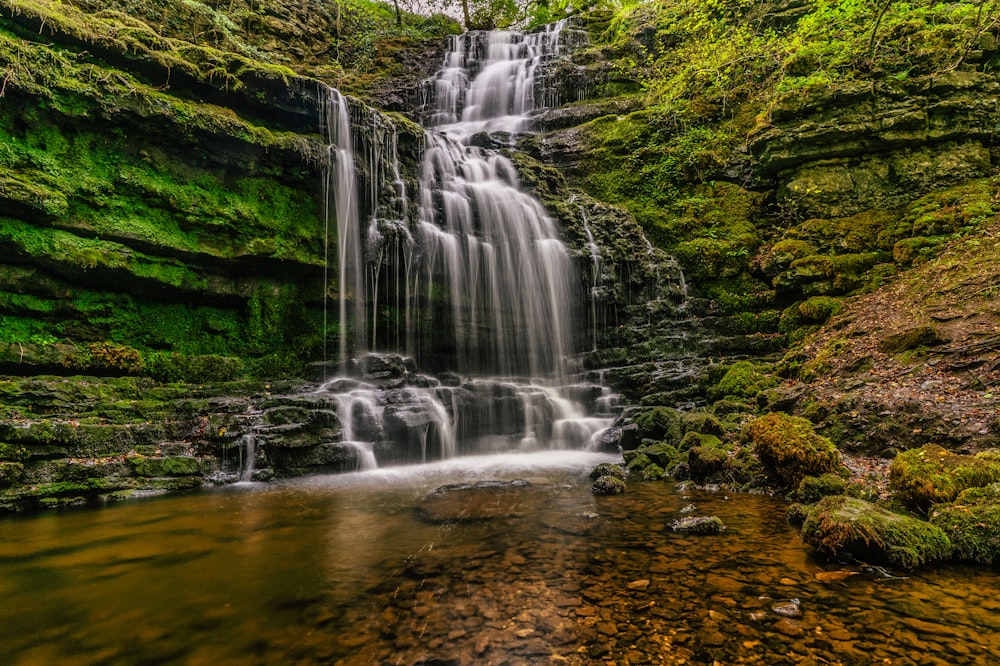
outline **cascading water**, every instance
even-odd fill
[[[355,452],[358,468],[370,467],[373,461],[419,462],[466,453],[594,446],[595,436],[609,425],[612,415],[599,407],[613,404],[602,387],[569,382],[577,291],[573,264],[556,225],[539,201],[520,189],[516,169],[507,157],[475,145],[484,131],[502,142],[529,126],[529,113],[554,96],[540,91],[540,75],[547,61],[559,53],[563,22],[538,33],[474,32],[453,38],[442,69],[425,86],[433,110],[427,116],[416,208],[408,204],[396,152],[396,133],[371,117],[361,118],[337,91],[329,91],[323,120],[331,150],[326,185],[329,218],[336,221],[340,371],[362,378],[327,381],[316,394],[334,405],[341,425],[341,443]],[[405,312],[405,335],[377,331],[379,308]],[[416,374],[416,362],[445,372],[437,378]],[[368,167],[367,181],[356,171],[356,156]]]

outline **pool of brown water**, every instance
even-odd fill
[[[631,483],[625,496],[594,497],[586,473],[607,455],[563,453],[456,460],[436,465],[222,488],[106,506],[0,519],[0,656],[4,664],[595,664],[749,663],[754,664],[1000,664],[1000,576],[989,570],[959,567],[928,569],[889,580],[854,566],[818,561],[784,521],[785,502],[776,498],[676,488],[673,483]],[[728,527],[722,534],[696,537],[673,532],[670,522],[686,515],[718,515]],[[458,489],[423,500],[443,484],[522,479],[528,484]]]

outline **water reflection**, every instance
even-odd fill
[[[992,572],[950,566],[888,581],[846,567],[816,561],[783,521],[784,502],[773,498],[694,491],[676,492],[668,485],[633,483],[625,496],[598,499],[590,493],[586,472],[605,457],[575,452],[447,461],[438,465],[235,487],[98,508],[0,520],[0,641],[6,664],[260,663],[416,664],[597,663],[700,663],[981,664],[1000,659],[1000,579]],[[691,503],[699,515],[718,514],[729,528],[719,536],[697,537],[673,533],[668,525]],[[463,491],[415,510],[423,497],[442,484],[525,478],[530,485]]]

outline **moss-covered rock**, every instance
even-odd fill
[[[626,479],[627,473],[620,465],[609,463],[602,463],[594,468],[590,474],[590,479],[595,480],[603,476],[610,476],[618,478],[623,481]]]
[[[800,482],[795,492],[795,497],[800,503],[811,504],[816,502],[824,497],[845,494],[849,483],[839,474],[827,473],[819,476],[806,476]]]
[[[592,485],[591,489],[594,495],[616,495],[624,493],[626,489],[626,485],[623,480],[615,476],[607,475],[597,478]]]
[[[840,300],[826,296],[814,296],[799,304],[798,309],[803,320],[810,323],[824,323],[831,317],[839,313],[842,308],[842,304]]]
[[[801,528],[806,519],[807,518],[812,507],[801,503],[792,503],[786,511],[786,519],[791,526]]]
[[[691,479],[700,483],[710,479],[722,471],[728,458],[727,452],[719,447],[709,446],[694,446],[688,452],[687,462]]]
[[[753,420],[745,426],[741,436],[744,442],[752,446],[753,450],[772,473],[786,488],[796,488],[804,477],[839,472],[842,468],[839,453],[831,442],[815,432],[812,423],[805,419],[775,412]]]
[[[670,522],[670,526],[673,531],[701,535],[717,534],[727,529],[724,523],[718,516],[688,516]]]
[[[920,347],[937,345],[944,342],[936,328],[930,325],[921,325],[885,335],[879,342],[878,347],[879,351],[892,354],[899,353]]]
[[[729,366],[720,380],[708,390],[708,395],[711,400],[750,398],[754,398],[759,392],[774,387],[778,382],[777,378],[767,372],[763,365],[749,361],[739,361]]]
[[[935,506],[930,515],[930,522],[941,529],[948,537],[954,547],[954,555],[959,558],[988,565],[1000,563],[1000,483],[994,483],[981,488],[972,488],[962,491],[953,504]]]
[[[1000,481],[1000,454],[992,450],[974,455],[965,455],[950,452],[935,444],[930,444],[904,452],[895,457],[889,469],[889,485],[899,499],[924,512],[934,504],[952,502],[965,489],[985,486]]]
[[[908,568],[913,568],[929,563],[948,559],[952,553],[952,546],[946,534],[939,528],[919,519],[892,513],[866,501],[841,495],[823,498],[810,510],[802,526],[802,539],[820,552],[835,557],[849,555],[859,561]]]

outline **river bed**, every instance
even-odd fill
[[[950,566],[885,578],[856,566],[818,561],[784,520],[785,502],[779,498],[678,488],[672,483],[631,483],[625,496],[594,497],[586,473],[610,455],[566,451],[455,459],[436,464],[259,484],[245,484],[103,506],[0,519],[0,653],[5,664],[525,664],[552,663],[681,664],[686,663],[979,664],[1000,662],[1000,576],[990,570]],[[685,515],[718,515],[728,527],[721,535],[693,536],[673,532],[669,523]],[[440,485],[472,484],[424,501]],[[482,481],[526,481],[483,486]]]

